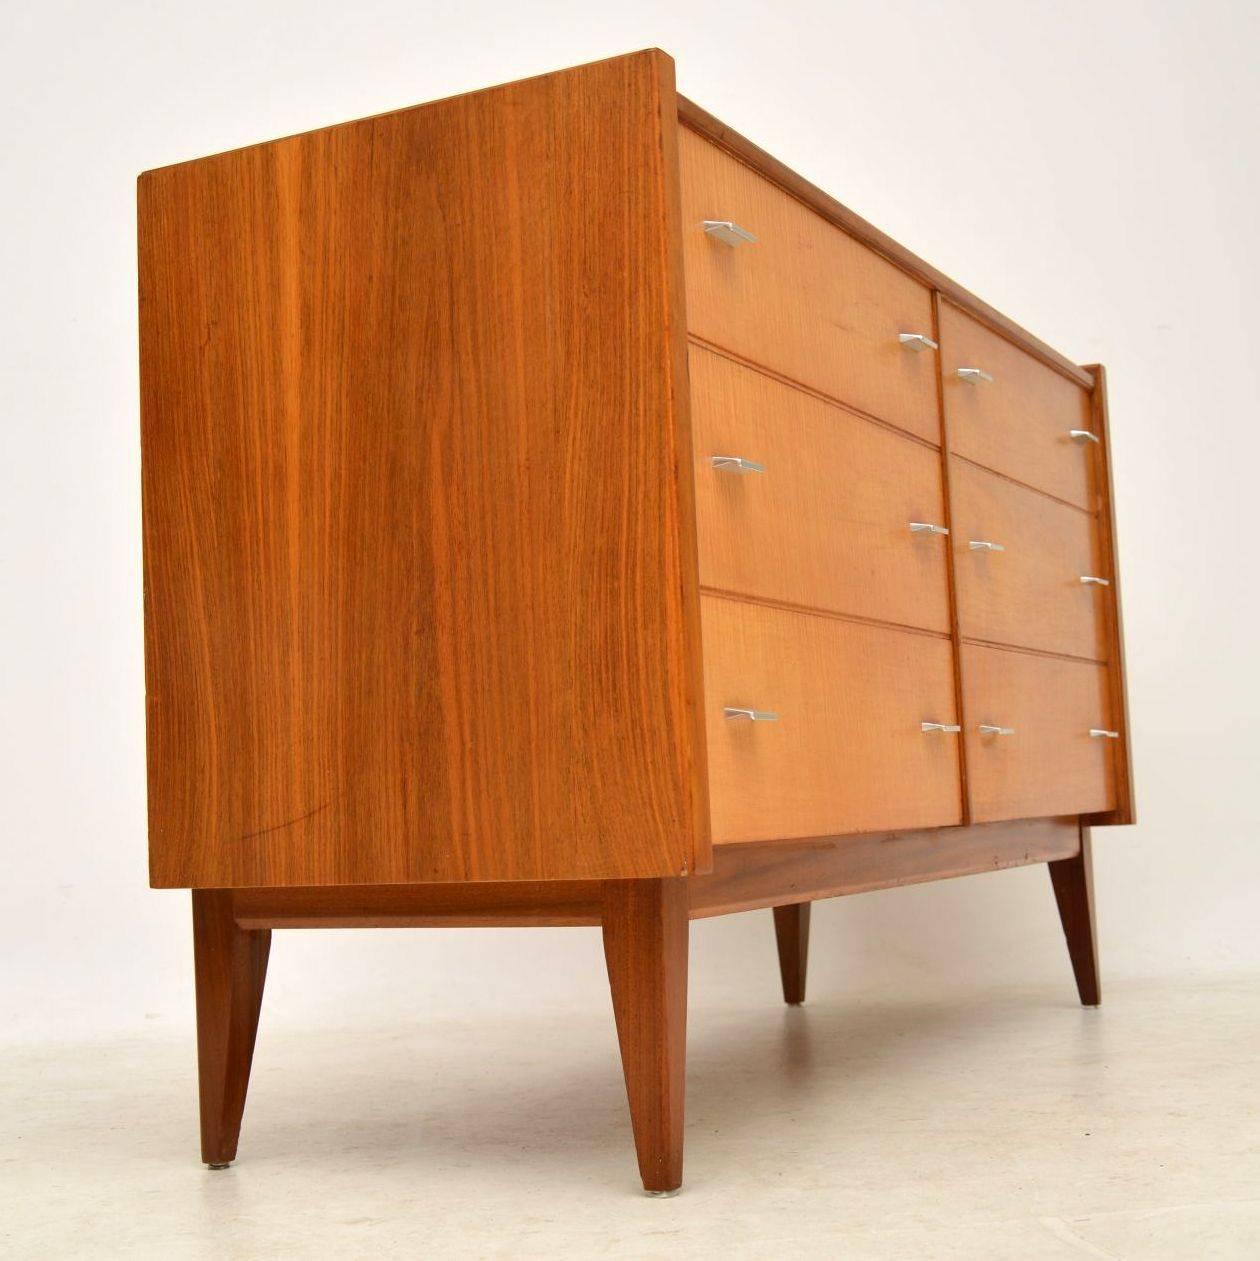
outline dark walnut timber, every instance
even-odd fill
[[[1048,867],[1081,1003],[1087,1006],[1099,1006],[1101,994],[1095,922],[1091,844],[1089,827],[1082,827],[1079,853],[1071,857],[1051,862]]]
[[[600,926],[641,1180],[649,1193],[672,1194],[682,1183],[689,923],[713,915],[772,909],[784,1001],[804,1002],[812,901],[1035,863],[1047,863],[1082,1003],[1100,1001],[1089,826],[1132,822],[1134,810],[1105,370],[1075,365],[676,92],[672,59],[650,50],[144,173],[138,194],[150,883],[192,889],[203,1161],[220,1168],[235,1159],[273,929],[329,927]]]
[[[604,947],[640,1173],[645,1190],[655,1195],[676,1192],[682,1180],[684,1092],[689,921],[686,880],[672,878],[660,880],[604,881],[601,911]]]
[[[235,920],[232,892],[224,890],[193,890],[193,931],[197,1013],[202,1159],[213,1168],[227,1165],[235,1158],[260,1014],[270,946],[271,930],[242,928]]]
[[[805,995],[811,903],[806,902],[774,907],[773,913],[784,1000],[788,1005],[801,1005],[804,1001]]]

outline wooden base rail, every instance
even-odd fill
[[[715,846],[713,872],[684,879],[691,919],[815,900],[1068,858],[1081,852],[1080,831],[1076,818],[1010,821],[962,828],[878,833],[846,837]],[[231,889],[232,914],[238,926],[247,929],[294,928],[592,926],[601,924],[603,881],[544,881]]]
[[[1056,899],[1082,1003],[1098,1005],[1099,987],[1088,830],[1075,818],[1034,820],[956,828],[717,847],[713,872],[702,876],[635,880],[192,890],[203,1161],[213,1168],[226,1167],[236,1155],[273,928],[601,925],[641,1179],[649,1194],[673,1194],[681,1184],[689,919],[773,907],[784,1000],[799,1005],[805,992],[810,903],[820,898],[1043,862],[1049,864]]]

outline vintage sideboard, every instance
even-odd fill
[[[802,1001],[812,899],[1032,863],[1047,863],[1082,1002],[1098,1003],[1089,828],[1132,821],[1133,807],[1104,369],[1070,362],[676,92],[672,59],[652,50],[143,173],[138,188],[150,864],[153,886],[192,888],[203,1160],[216,1169],[234,1160],[273,929],[315,926],[601,925],[643,1186],[662,1195],[681,1185],[689,918],[773,907],[785,999]]]

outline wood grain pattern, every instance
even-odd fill
[[[677,193],[662,137],[675,125],[672,62],[652,51],[145,174],[140,182],[142,414],[151,862],[153,884],[204,886],[643,876],[688,872],[708,862],[696,647],[695,585],[680,295],[668,280],[676,256]]]
[[[809,901],[985,872],[1069,857],[1079,852],[1080,840],[1076,817],[991,823],[960,828],[884,832],[855,836],[767,842],[716,847],[714,872],[688,880],[692,919]]]
[[[605,882],[601,915],[604,947],[640,1173],[645,1191],[660,1194],[676,1191],[682,1180],[689,919],[686,880],[680,879]]]
[[[806,986],[811,903],[804,902],[774,907],[773,912],[777,949],[784,1000],[789,1005],[799,1005],[804,1002]]]
[[[959,627],[963,636],[1105,662],[1109,649],[1107,608],[1112,589],[1080,583],[1083,574],[1111,579],[1111,563],[1103,555],[1096,518],[956,458],[951,464],[952,542],[959,606]],[[1006,548],[1001,552],[972,550],[972,541],[994,542]]]
[[[235,1160],[256,1039],[270,948],[270,930],[244,930],[235,922],[232,892],[224,890],[193,890],[192,901],[202,1162],[218,1168]]]
[[[1085,1006],[1098,1007],[1101,1002],[1101,992],[1095,914],[1091,841],[1089,827],[1082,827],[1080,852],[1076,856],[1049,863],[1049,870],[1057,906],[1081,1003]]]
[[[944,511],[938,452],[698,346],[690,353],[701,584],[709,588],[948,633],[947,542],[943,538],[909,533],[909,521],[942,522]],[[739,455],[766,465],[764,474],[738,474],[713,468],[713,455]]]
[[[945,406],[950,424],[952,450],[967,459],[1089,511],[1097,509],[1097,451],[1092,443],[1071,440],[1068,431],[1092,429],[1089,393],[945,301],[940,307],[940,360]],[[956,376],[958,367],[977,367],[993,376],[993,382],[969,383]]]
[[[679,96],[679,120],[686,127],[715,144],[781,188],[810,209],[942,295],[1049,366],[1088,390],[1094,385],[1091,369],[1080,367],[896,241],[691,100]]]
[[[752,841],[784,837],[830,835],[894,827],[948,826],[961,822],[958,736],[922,733],[921,721],[954,722],[954,682],[949,639],[705,596],[702,600],[712,828],[715,842]],[[778,722],[750,722],[724,718],[726,705],[778,712]]]
[[[1090,728],[1111,729],[1112,717],[1107,667],[1011,650],[963,644],[967,720],[966,737],[972,819],[978,821],[1086,813],[1113,807],[1115,798],[1114,746],[1118,741],[1088,736]],[[1014,728],[1014,735],[981,735],[979,724]]]
[[[938,444],[934,352],[913,353],[898,342],[900,332],[929,332],[932,300],[927,289],[717,147],[684,128],[680,136],[682,221],[690,333]],[[732,247],[706,236],[701,223],[713,219],[734,221],[757,236],[756,243]]]
[[[1099,488],[1101,501],[1098,519],[1102,550],[1109,562],[1112,585],[1106,606],[1113,722],[1122,735],[1114,751],[1116,803],[1112,810],[1094,816],[1090,822],[1099,825],[1120,825],[1136,823],[1136,807],[1129,712],[1118,543],[1117,539],[1113,455],[1107,394],[1107,374],[1103,365],[1089,365],[1096,383],[1091,398],[1093,429],[1101,438]]]

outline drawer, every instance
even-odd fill
[[[923,720],[954,723],[954,678],[949,640],[704,595],[701,602],[709,776],[714,843],[842,834],[895,828],[955,825],[961,821],[960,753],[957,735],[921,731]],[[776,712],[778,721],[753,721],[723,716],[725,706]]]
[[[1112,724],[1108,671],[1105,666],[967,644],[961,647],[968,777],[973,822],[1103,811],[1115,806],[1115,739],[1090,736],[1090,729],[1109,730]],[[1012,734],[983,734],[981,724],[1013,729]]]
[[[1083,388],[992,332],[944,300],[940,307],[940,349],[944,400],[951,449],[959,455],[1090,511],[1096,508],[1097,445],[1085,438],[1071,438],[1071,430],[1093,432],[1090,397]],[[958,369],[975,368],[993,380],[960,378]]]
[[[950,630],[946,538],[910,531],[909,522],[939,523],[944,520],[940,453],[696,345],[689,351],[701,585],[718,590],[946,632]],[[718,455],[746,459],[764,468],[763,472],[739,472],[734,466],[714,467]]]
[[[964,636],[1102,661],[1107,658],[1107,602],[1112,598],[1109,586],[1082,582],[1083,577],[1110,579],[1102,554],[1096,518],[954,458],[950,470],[953,511],[953,533],[960,633]],[[990,543],[1002,551],[976,546]]]
[[[900,333],[932,334],[933,320],[929,290],[715,146],[683,128],[680,143],[686,306],[690,333],[938,444],[940,439],[935,351],[906,349],[899,340]],[[703,231],[705,220],[730,220],[754,234],[756,242],[730,245]]]

